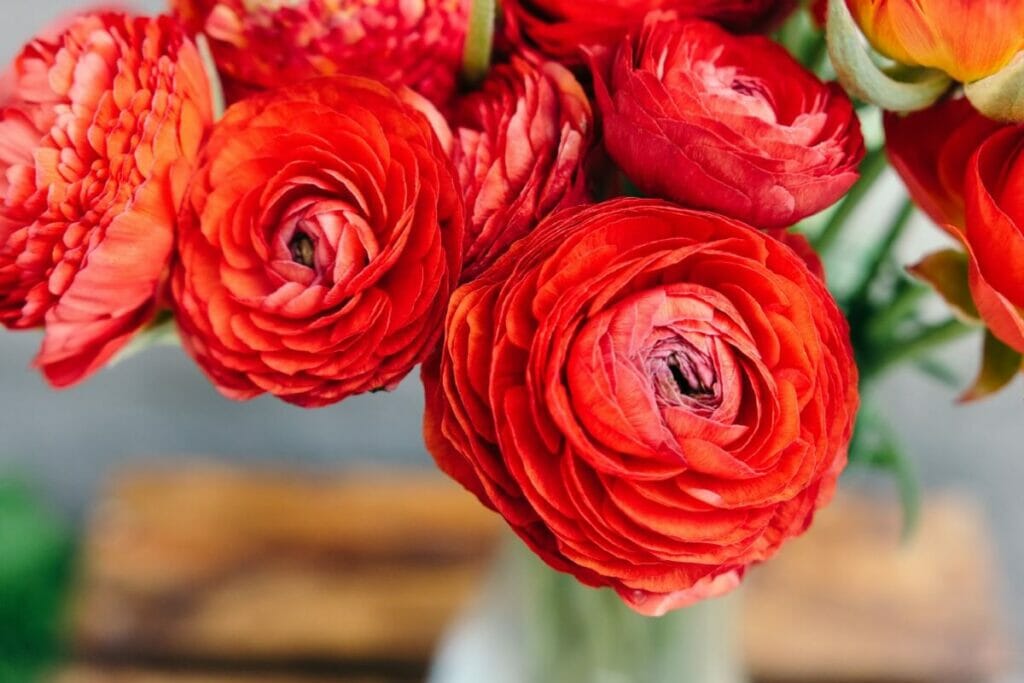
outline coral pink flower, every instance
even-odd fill
[[[77,17],[58,32],[28,44],[14,62],[0,116],[0,321],[12,329],[45,326],[45,337],[36,363],[55,386],[69,385],[99,368],[154,316],[171,255],[177,212],[206,130],[212,119],[209,85],[198,53],[178,23],[168,18],[151,19],[108,13]]]

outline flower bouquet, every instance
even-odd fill
[[[44,331],[35,366],[54,387],[68,387],[154,342],[177,341],[224,396],[243,401],[266,393],[307,409],[331,406],[355,394],[392,389],[419,365],[425,392],[424,442],[440,468],[504,518],[519,540],[547,565],[526,601],[548,625],[523,679],[558,682],[609,680],[732,680],[693,670],[702,630],[691,620],[811,524],[851,461],[888,469],[900,476],[912,519],[913,479],[882,418],[870,411],[870,389],[888,370],[906,362],[945,376],[932,351],[977,329],[982,369],[962,400],[978,400],[1007,386],[1023,368],[1024,322],[1024,4],[1011,2],[836,0],[803,4],[774,0],[172,0],[167,16],[149,17],[111,10],[86,11],[49,27],[21,49],[0,85],[0,320],[8,329]],[[916,205],[948,233],[951,246],[910,266],[895,255]],[[888,218],[858,210],[890,161],[912,198]],[[838,253],[836,245],[856,220],[880,224],[879,237]],[[950,305],[944,318],[928,316],[925,298],[934,290]],[[853,273],[846,283],[828,277],[837,262]]]

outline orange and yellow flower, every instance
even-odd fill
[[[993,75],[1006,67],[1015,56],[1024,50],[1024,1],[1019,0],[888,0],[849,0],[849,5],[863,32],[877,50],[896,61],[906,65],[928,67],[943,71],[957,81],[968,83]]]

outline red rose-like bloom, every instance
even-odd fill
[[[456,290],[450,305],[442,354],[423,371],[427,400],[425,439],[440,466],[500,514],[547,563],[591,586],[612,586],[633,609],[655,615],[733,588],[749,565],[770,558],[787,539],[806,530],[816,509],[828,501],[845,462],[857,403],[857,378],[846,322],[820,279],[783,243],[733,220],[649,200],[618,200],[594,206],[564,210],[546,220],[480,277]]]
[[[994,335],[1015,350],[1024,353],[1024,126],[1005,127],[990,136],[980,147],[970,164],[966,183],[967,217],[963,240],[970,258],[970,283],[972,295],[981,316]]]
[[[12,328],[46,327],[37,362],[50,382],[61,387],[79,380],[104,365],[155,313],[172,251],[176,214],[206,130],[212,119],[209,86],[197,51],[176,22],[109,13],[79,17],[25,47],[12,66],[0,115],[0,197],[0,321]]]
[[[231,107],[211,135],[187,198],[178,240],[180,256],[172,278],[173,293],[184,344],[224,395],[241,400],[268,392],[297,405],[318,406],[338,401],[351,394],[392,387],[432,350],[440,334],[447,300],[460,275],[464,214],[454,171],[426,116],[381,84],[355,77],[322,78],[250,98]]]
[[[901,176],[916,204],[941,226],[962,227],[965,219],[964,196],[964,183],[969,161],[983,141],[1004,125],[984,117],[975,110],[968,100],[962,98],[943,101],[926,110],[908,115],[886,113],[884,119],[887,152],[892,165]]]
[[[172,7],[195,31],[207,34],[218,66],[230,78],[251,86],[272,87],[285,86],[318,75],[352,74],[380,80],[392,85],[407,84],[437,103],[444,102],[453,91],[462,62],[471,0],[216,0],[171,0]]]
[[[514,43],[525,42],[551,57],[568,62],[582,61],[581,47],[616,44],[631,30],[639,26],[648,13],[655,10],[672,10],[681,16],[711,19],[735,30],[745,31],[768,26],[785,16],[795,5],[794,0],[592,0],[584,3],[579,0],[505,0],[504,13],[509,33]]]
[[[781,46],[763,37],[734,37],[712,23],[695,20],[678,21],[667,15],[651,15],[638,37],[628,39],[614,52],[594,58],[597,97],[604,120],[605,143],[610,155],[643,192],[696,208],[712,210],[764,228],[786,227],[831,205],[854,184],[865,147],[853,106],[837,84],[824,84],[792,58]]]
[[[464,279],[470,279],[486,268],[513,243],[555,209],[585,202],[587,194],[583,163],[593,135],[593,114],[587,97],[571,72],[555,62],[532,63],[516,56],[509,64],[494,68],[480,90],[461,101],[456,117],[454,160],[459,172],[469,220],[464,257]]]
[[[961,242],[967,252],[969,263],[968,274],[971,297],[981,319],[1002,342],[1024,353],[1024,255],[1024,211],[1021,202],[1024,185],[1024,161],[1020,156],[1024,143],[1024,127],[1001,124],[979,114],[966,99],[951,99],[924,111],[905,116],[886,114],[885,125],[889,156],[917,204],[948,232]]]

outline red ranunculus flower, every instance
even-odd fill
[[[431,351],[439,337],[447,300],[460,275],[464,217],[454,169],[426,116],[384,86],[356,77],[324,78],[249,98],[231,107],[212,133],[189,191],[178,238],[180,256],[173,277],[173,294],[184,344],[220,390],[231,398],[244,399],[268,392],[300,406],[326,405],[356,393],[392,387]]]
[[[744,31],[770,26],[795,7],[794,0],[593,0],[586,2],[575,0],[504,0],[504,13],[509,35],[514,43],[525,43],[556,59],[571,62],[582,61],[581,47],[616,44],[631,30],[640,25],[647,14],[654,10],[673,10],[681,16],[711,19],[736,30]]]
[[[857,404],[857,376],[845,320],[822,282],[789,247],[758,230],[715,214],[690,211],[656,200],[617,200],[589,207],[567,209],[547,219],[477,279],[459,288],[450,301],[443,352],[424,369],[427,406],[424,437],[440,466],[500,514],[546,562],[592,586],[612,586],[632,608],[647,614],[658,614],[734,587],[748,566],[770,558],[787,539],[806,530],[816,509],[828,501],[845,462]]]
[[[583,164],[593,136],[593,114],[586,94],[569,70],[554,62],[535,63],[515,56],[509,64],[494,68],[480,90],[461,100],[455,119],[454,161],[458,169],[469,216],[463,279],[470,279],[490,265],[509,245],[532,229],[541,219],[557,208],[583,203],[588,198]]]
[[[827,276],[824,264],[821,257],[807,237],[801,234],[783,229],[765,231],[771,236],[781,241],[793,250],[805,263],[811,272],[824,281]]]
[[[651,14],[639,35],[624,42],[617,50],[596,55],[593,64],[608,153],[643,192],[696,208],[712,210],[764,228],[786,227],[833,204],[854,184],[865,147],[853,106],[837,84],[825,84],[795,61],[781,46],[763,37],[734,37],[712,23],[696,20],[679,20],[667,14]]]
[[[980,115],[965,98],[945,100],[926,110],[908,115],[886,113],[884,119],[887,152],[892,165],[901,176],[916,204],[941,226],[963,226],[965,218],[964,199],[964,183],[969,161],[983,141],[1003,125]]]
[[[212,115],[208,83],[197,51],[176,21],[106,13],[81,16],[27,45],[12,65],[0,110],[0,197],[0,321],[10,328],[46,327],[37,363],[50,382],[61,387],[79,380],[104,365],[155,314],[171,256],[177,211]]]
[[[1024,143],[1024,127],[1003,125],[979,114],[966,99],[950,99],[918,113],[908,115],[886,114],[885,123],[888,151],[893,164],[905,182],[915,202],[963,245],[968,254],[967,283],[964,271],[922,272],[952,304],[957,302],[956,291],[969,289],[974,309],[967,312],[978,316],[1002,342],[1024,353],[1024,253],[1024,212],[1019,208],[1024,171],[1021,148]],[[946,262],[941,264],[955,267],[955,262]]]
[[[995,336],[1018,352],[1024,353],[1024,125],[1002,128],[983,142],[970,163],[966,182],[967,216],[963,239],[970,258],[970,286],[974,301],[983,320]]]
[[[249,86],[270,87],[284,86],[318,75],[352,74],[412,87],[437,103],[444,103],[453,91],[461,65],[469,18],[471,0],[288,0],[170,0],[175,11],[197,32],[202,31],[209,37],[217,65],[232,80]]]

